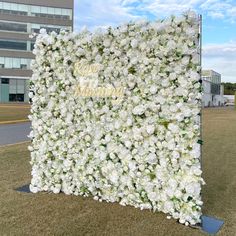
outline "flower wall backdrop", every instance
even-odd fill
[[[32,178],[30,188],[32,192],[44,191],[87,196],[91,196],[100,201],[118,202],[122,205],[130,205],[143,209],[150,209],[163,212],[187,225],[200,222],[201,210],[201,186],[204,182],[201,176],[200,155],[200,128],[201,94],[199,54],[199,21],[195,13],[190,12],[180,17],[171,17],[162,21],[148,22],[142,21],[122,25],[118,27],[92,33],[85,30],[79,34],[63,32],[48,34],[42,29],[36,40],[34,52],[36,58],[32,64],[33,72],[30,97],[32,98],[31,118],[33,131],[31,132],[32,144],[29,148],[31,152]],[[119,92],[112,94],[119,87]]]

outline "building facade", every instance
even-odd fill
[[[212,70],[203,70],[202,73],[203,94],[203,105],[204,107],[219,106],[223,106],[225,101],[224,100],[224,87],[221,83],[221,75],[218,73]]]
[[[33,32],[38,33],[41,28],[45,28],[49,32],[54,31],[58,32],[61,28],[69,31],[73,31],[73,17],[74,1],[72,0],[23,0],[5,0],[0,2],[0,102],[28,102],[29,83],[29,79],[32,74],[30,67],[31,60],[35,57],[32,53],[35,39],[30,39],[29,37]]]

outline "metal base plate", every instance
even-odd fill
[[[203,231],[208,233],[209,234],[215,234],[220,230],[224,223],[224,221],[217,219],[213,217],[207,216],[202,216],[201,219],[202,220],[201,224],[201,228]]]
[[[27,185],[25,185],[14,190],[21,192],[27,193],[31,193],[30,189],[29,188],[29,184]]]

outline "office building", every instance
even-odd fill
[[[221,75],[218,73],[212,70],[203,70],[202,73],[203,93],[203,105],[204,107],[217,106],[223,106],[224,104],[224,87],[221,83]]]
[[[61,28],[69,31],[73,31],[73,11],[74,5],[73,0],[24,0],[5,0],[0,2],[0,102],[28,102],[29,79],[32,74],[30,67],[31,60],[35,57],[32,53],[35,39],[30,39],[29,35],[35,32],[38,33],[41,28],[45,28],[48,32],[53,31],[60,31]]]

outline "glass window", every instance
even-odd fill
[[[11,10],[16,11],[18,11],[18,4],[12,3],[11,6]]]
[[[13,69],[30,69],[30,65],[31,59],[23,58],[18,58],[4,57],[0,57],[0,65],[2,65],[2,68]]]
[[[71,31],[73,29],[70,27],[63,26],[53,25],[35,24],[31,24],[31,32],[34,33],[32,32],[38,33],[41,28],[47,29],[45,30],[48,32],[53,32],[51,31],[60,32],[61,29],[63,29],[67,31]]]
[[[38,25],[36,24],[31,24],[31,29],[37,29],[38,27]]]
[[[14,3],[0,2],[0,10],[2,9],[3,12],[7,14],[12,14],[27,15],[30,9],[31,9],[32,16],[38,16],[52,18],[52,17],[66,19],[72,19],[72,10],[70,9],[65,9],[49,7],[34,6],[30,5]]]
[[[54,8],[49,7],[48,10],[48,14],[50,14],[54,15],[55,13],[55,12]]]
[[[40,13],[40,7],[38,6],[31,6],[31,11],[34,13]]]
[[[27,59],[23,58],[20,59],[20,64],[23,65],[27,65]]]
[[[6,10],[11,10],[11,6],[10,3],[3,2],[3,9]]]
[[[67,19],[72,19],[72,10],[68,9],[62,9],[62,14],[64,17],[62,18]]]
[[[4,57],[0,57],[0,64],[3,64],[4,66]]]
[[[28,12],[28,6],[27,5],[19,4],[18,3],[19,11]]]
[[[72,18],[72,10],[67,10],[69,11],[70,21]]]
[[[31,32],[34,33],[39,33],[40,29],[32,29]]]
[[[58,8],[55,8],[55,15],[62,15],[62,9]]]
[[[31,32],[34,33],[39,33],[40,27],[40,25],[38,24],[31,24]]]
[[[67,13],[67,9],[62,9],[62,15],[69,15]]]
[[[6,49],[21,50],[27,50],[27,42],[15,41],[4,40],[0,40],[0,48],[2,49]]]
[[[47,8],[48,7],[41,7],[41,13],[43,14],[47,14],[48,13]]]
[[[20,58],[13,58],[13,68],[19,68],[17,69],[21,68],[20,66],[21,62],[20,64],[21,61]]]
[[[12,58],[10,58],[6,57],[5,60],[5,68],[12,68]]]
[[[10,90],[9,92],[9,100],[10,102],[17,101],[16,98],[16,94],[15,93],[13,94],[12,95]]]
[[[31,59],[27,59],[27,69],[31,69]]]
[[[0,21],[0,30],[7,31],[25,32],[27,32],[27,24],[21,24],[17,23]]]
[[[9,79],[7,78],[2,78],[1,81],[2,84],[9,84]]]
[[[68,16],[72,16],[72,10],[70,9],[66,9],[67,13]]]
[[[30,68],[28,66],[27,59],[23,58],[21,58],[21,63],[20,61],[21,66],[20,64],[21,69],[25,69]]]
[[[18,102],[23,102],[24,100],[24,93],[22,94],[16,94],[16,98]]]

